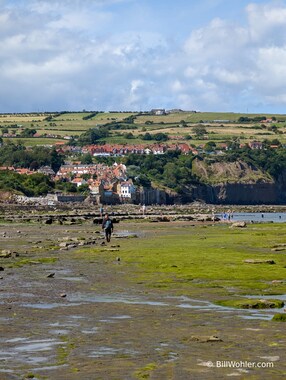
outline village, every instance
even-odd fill
[[[37,202],[53,204],[55,202],[59,201],[63,202],[82,201],[88,197],[96,204],[120,204],[124,203],[143,204],[166,204],[166,194],[164,191],[150,187],[136,186],[133,181],[128,175],[127,167],[121,163],[116,163],[116,157],[122,157],[130,154],[143,155],[162,155],[169,151],[179,151],[183,154],[196,156],[202,154],[208,154],[223,155],[230,147],[226,144],[217,144],[216,148],[212,151],[207,151],[207,143],[198,147],[194,147],[186,143],[177,143],[169,144],[164,142],[149,145],[143,144],[109,144],[99,145],[75,146],[59,143],[55,144],[56,151],[65,157],[65,161],[55,173],[50,166],[43,166],[36,170],[29,168],[22,168],[11,166],[4,166],[0,167],[0,171],[9,170],[22,175],[31,175],[37,173],[41,173],[47,176],[56,183],[68,183],[72,185],[70,193],[62,192],[57,190],[46,197],[36,198]],[[248,143],[248,147],[255,150],[264,148],[262,143],[257,141],[252,141]],[[114,157],[114,163],[110,165],[96,161],[101,157]],[[92,162],[84,164],[80,159],[85,155],[88,155]],[[26,197],[18,196],[19,199],[27,201]],[[29,202],[35,201],[32,197]],[[241,144],[242,148],[246,144]],[[272,148],[278,148],[273,145]]]

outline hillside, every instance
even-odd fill
[[[193,172],[203,183],[207,183],[213,185],[226,183],[239,184],[271,183],[274,182],[272,177],[268,173],[264,172],[255,166],[246,163],[241,160],[234,162],[218,162],[208,163],[206,160],[196,159],[193,162]]]
[[[269,139],[279,138],[281,143],[286,143],[286,116],[282,115],[221,113],[199,112],[191,112],[187,111],[174,113],[167,113],[160,115],[155,115],[151,112],[94,112],[76,112],[21,114],[0,114],[0,134],[5,142],[9,139],[20,141],[26,146],[67,143],[72,139],[76,139],[90,129],[96,129],[108,131],[105,137],[99,142],[116,143],[146,143],[146,133],[151,134],[151,140],[156,140],[155,135],[159,133],[165,133],[171,142],[190,140],[195,145],[204,144],[208,141],[213,141],[218,144],[234,138],[246,143],[252,140],[261,141]]]

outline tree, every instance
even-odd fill
[[[98,140],[109,136],[109,133],[107,128],[101,127],[103,128],[93,128],[88,130],[79,136],[78,143],[80,145],[88,145],[95,144]]]
[[[164,133],[160,132],[161,133],[157,133],[153,135],[153,138],[157,141],[162,141],[160,142],[167,141],[169,139],[168,135]]]
[[[133,139],[134,137],[134,135],[130,132],[126,133],[122,136],[126,139]]]
[[[37,133],[36,129],[25,128],[20,134],[21,137],[28,138],[32,137]]]
[[[81,164],[86,164],[86,165],[94,163],[93,162],[93,161],[92,157],[90,153],[85,154],[83,155],[81,160]]]
[[[206,128],[202,125],[198,125],[194,127],[193,126],[193,131],[195,135],[197,138],[201,138],[204,137],[205,134],[207,134],[207,132]]]
[[[204,147],[204,149],[206,152],[210,152],[214,151],[216,147],[216,143],[212,141],[210,141],[206,143]]]
[[[152,140],[152,135],[148,132],[146,133],[142,136],[143,141],[144,140],[145,140],[149,141]]]

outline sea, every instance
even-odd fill
[[[278,213],[280,212],[253,213],[236,212],[232,214],[231,213],[230,221],[235,221],[256,222],[266,222],[281,223],[285,223],[286,221],[286,213],[284,212]],[[222,220],[228,220],[228,215],[227,213],[225,214],[215,214]]]

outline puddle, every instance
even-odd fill
[[[137,231],[136,232],[132,232],[128,230],[122,230],[114,233],[113,236],[115,238],[126,238],[144,236],[144,234]]]
[[[57,329],[53,330],[49,330],[49,333],[53,335],[66,335],[71,331],[67,330],[64,330]]]
[[[245,298],[254,299],[276,299],[281,301],[285,301],[286,303],[286,294],[282,295],[253,295],[255,296],[251,295],[252,296],[248,295],[244,296]]]
[[[58,322],[50,324],[48,325],[51,327],[62,327],[66,328],[73,327],[77,327],[81,324],[77,323],[76,323],[68,321],[69,322],[64,323],[60,323]]]
[[[24,345],[15,347],[14,350],[17,352],[35,352],[48,351],[52,350],[54,345],[58,345],[63,343],[52,339],[46,339],[48,340],[29,341],[29,343],[25,344]]]
[[[43,367],[33,368],[34,373],[35,372],[40,371],[55,370],[62,368],[68,367],[68,364],[62,364],[64,365],[54,366],[49,366]]]
[[[6,345],[5,350],[0,350],[0,359],[3,363],[3,365],[6,361],[8,366],[12,362],[14,366],[18,363],[23,363],[27,364],[36,365],[48,362],[50,358],[46,353],[53,350],[55,346],[62,345],[63,343],[54,339],[30,340],[27,338],[14,338],[5,341]]]
[[[238,309],[214,304],[208,301],[204,301],[196,300],[183,296],[181,297],[170,297],[170,298],[182,300],[187,302],[181,303],[177,305],[177,307],[187,309],[192,309],[202,311],[214,311],[220,313],[235,315],[243,319],[248,319],[271,320],[274,314],[281,312],[281,309]],[[281,300],[286,300],[286,295],[282,295],[278,296],[260,296],[261,298],[270,299],[275,298]],[[259,298],[259,296],[249,296],[245,296],[245,298],[255,298],[253,299]]]
[[[60,307],[66,307],[79,306],[82,304],[78,303],[42,303],[30,304],[26,303],[28,304],[21,304],[20,306],[29,308],[42,309],[52,309]]]
[[[75,277],[71,276],[67,276],[69,277],[57,277],[58,279],[63,280],[78,282],[83,282],[87,283],[88,281],[82,277],[78,277],[74,276]]]
[[[15,343],[19,342],[26,341],[29,339],[27,338],[12,338],[14,339],[10,339],[3,342],[8,343]]]
[[[245,319],[251,320],[252,319],[267,320],[271,320],[276,313],[281,313],[281,309],[274,309],[270,308],[272,309],[263,309],[264,310],[263,312],[261,308],[260,310],[255,310],[251,309],[246,311],[250,314],[248,315],[239,315],[240,318]]]
[[[112,319],[117,319],[121,320],[133,318],[131,316],[125,315],[121,315],[117,316],[109,317]]]
[[[94,327],[90,329],[81,330],[82,333],[87,334],[94,334],[98,332],[99,330],[99,328],[98,327]]]
[[[89,357],[96,358],[98,358],[108,356],[113,356],[119,354],[131,355],[135,355],[139,354],[139,352],[131,349],[119,349],[108,347],[100,347],[98,350],[94,351],[93,350],[89,356]]]
[[[169,304],[164,302],[147,300],[148,299],[140,299],[137,297],[128,296],[120,295],[116,296],[116,295],[112,296],[96,295],[86,294],[76,293],[78,294],[70,295],[68,299],[74,302],[80,302],[103,303],[116,303],[145,305],[156,306],[169,306]]]

